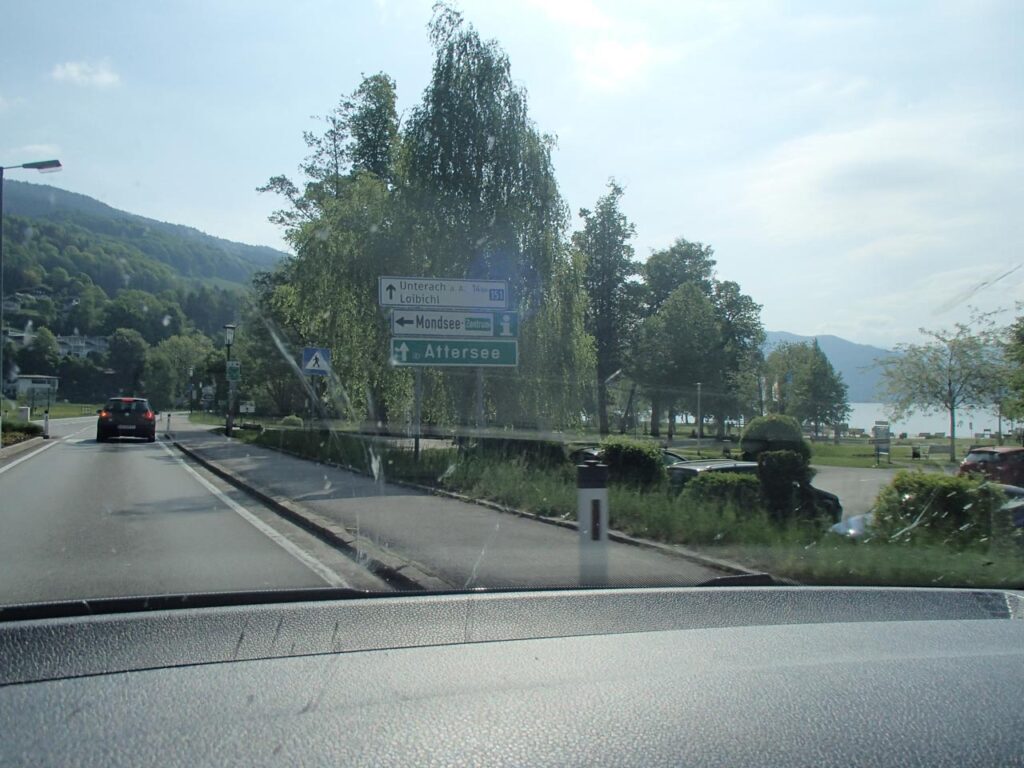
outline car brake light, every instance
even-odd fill
[[[100,418],[109,418],[110,414],[107,410],[103,410],[99,413]]]
[[[154,415],[152,411],[148,410],[147,410],[144,415],[144,419],[147,420],[152,420],[154,419]]]
[[[133,399],[131,398],[123,398],[122,397],[121,402],[129,403],[133,402]]]

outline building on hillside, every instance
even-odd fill
[[[109,343],[107,338],[102,336],[64,335],[56,337],[59,353],[62,358],[69,356],[84,358],[91,353],[104,354],[109,350]]]

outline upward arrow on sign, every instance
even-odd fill
[[[396,289],[393,284],[388,284],[385,289],[388,293],[389,300],[393,298],[394,292]]]

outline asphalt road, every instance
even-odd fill
[[[212,591],[335,586],[387,590],[387,586],[350,560],[202,471],[185,464],[178,451],[162,442],[124,441],[100,444],[95,443],[95,417],[51,422],[52,439],[13,457],[0,459],[0,604],[50,600]]]

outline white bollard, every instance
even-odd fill
[[[608,488],[608,466],[592,459],[577,466],[577,484],[578,494],[577,517],[580,554],[580,586],[605,586],[608,582]]]
[[[50,439],[49,418],[49,413],[47,409],[44,413],[43,424],[43,439]]]
[[[171,413],[166,413],[166,429],[165,431],[168,436],[170,436],[171,426]]]

